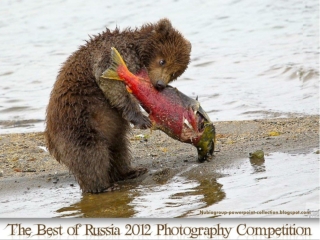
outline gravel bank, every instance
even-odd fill
[[[132,150],[134,158],[133,165],[147,167],[149,170],[147,174],[132,181],[138,181],[149,184],[162,182],[169,178],[175,174],[179,173],[191,178],[198,178],[201,171],[201,177],[216,177],[215,169],[224,168],[237,163],[237,159],[248,157],[249,153],[261,149],[267,154],[271,152],[290,152],[303,153],[312,149],[319,154],[319,116],[307,116],[305,117],[244,121],[235,121],[215,122],[217,137],[217,143],[216,150],[218,151],[210,162],[200,163],[197,162],[197,151],[192,145],[184,144],[172,139],[160,131],[140,130],[134,129],[130,137],[132,145]],[[50,156],[45,147],[43,132],[33,133],[7,134],[0,135],[0,191],[8,190],[7,186],[8,182],[16,182],[15,186],[27,184],[28,181],[16,181],[23,179],[34,182],[44,178],[48,181],[54,181],[53,175],[64,176],[69,176],[68,168],[58,163],[54,158]]]

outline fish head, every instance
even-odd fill
[[[210,159],[213,155],[214,150],[215,146],[216,133],[215,132],[215,127],[207,114],[202,108],[199,102],[197,100],[195,105],[194,103],[192,107],[193,108],[193,112],[195,116],[195,120],[197,124],[197,128],[198,136],[192,142],[193,145],[197,148],[198,154],[198,160],[199,162],[203,162]]]
[[[196,149],[197,147],[198,155],[198,160],[199,162],[203,162],[210,159],[213,155],[214,150],[215,146],[215,127],[212,122],[205,122],[203,131],[199,140],[195,145]]]

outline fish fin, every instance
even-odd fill
[[[150,129],[150,136],[153,132],[153,131],[158,129],[157,125],[154,121],[150,121],[152,122],[152,126],[148,129]]]
[[[132,93],[132,91],[126,84],[126,90],[130,93]]]
[[[125,71],[129,71],[124,61],[118,51],[113,47],[111,47],[111,58],[112,62],[109,68],[105,71],[103,73],[100,78],[118,80],[123,81],[123,79],[119,76],[118,71],[119,67],[125,68],[124,69]]]
[[[149,118],[152,124],[152,126],[150,128],[150,133],[152,133],[152,131],[157,129],[157,124],[151,112],[149,114]]]

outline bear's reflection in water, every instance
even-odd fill
[[[60,217],[82,217],[87,218],[98,217],[106,217],[110,218],[114,217],[125,218],[131,217],[134,213],[133,207],[129,205],[135,195],[134,191],[129,191],[135,186],[123,184],[119,184],[121,189],[115,191],[98,194],[83,194],[81,201],[71,205],[68,207],[64,207],[56,211],[60,213]]]
[[[220,201],[225,198],[226,194],[222,190],[222,185],[217,182],[215,178],[209,179],[202,179],[201,181],[189,180],[180,176],[175,176],[164,184],[150,185],[141,185],[124,183],[120,184],[120,190],[99,194],[85,194],[80,201],[67,207],[57,210],[58,217],[74,217],[97,218],[101,217],[108,218],[150,217],[185,217],[190,211],[200,209],[198,208],[209,206]]]

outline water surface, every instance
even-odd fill
[[[301,1],[256,1],[252,0],[242,1],[229,0],[225,1],[181,1],[167,0],[149,3],[144,2],[118,1],[115,5],[108,1],[53,0],[49,2],[33,1],[18,1],[2,0],[0,6],[0,133],[42,131],[44,127],[45,110],[51,90],[60,67],[67,57],[88,39],[88,35],[94,35],[108,27],[113,30],[117,25],[122,29],[128,26],[135,27],[147,22],[154,22],[163,17],[168,17],[176,28],[180,30],[192,44],[192,53],[190,66],[180,79],[172,84],[191,97],[198,96],[203,108],[208,112],[212,120],[232,120],[277,117],[290,115],[317,114],[319,110],[319,8],[317,0]]]
[[[200,175],[197,179],[189,179],[181,172],[161,184],[146,185],[127,183],[120,183],[120,190],[96,195],[92,194],[82,195],[75,181],[61,179],[57,184],[49,187],[38,186],[40,182],[26,189],[14,189],[4,194],[4,190],[0,190],[1,202],[0,216],[13,217],[30,217],[30,212],[34,213],[31,217],[125,217],[142,218],[146,217],[157,218],[190,217],[280,217],[309,217],[308,214],[234,214],[222,213],[226,211],[257,211],[284,211],[288,212],[301,211],[319,211],[319,156],[313,150],[303,154],[272,153],[266,156],[264,161],[252,161],[245,159],[238,162],[235,166],[219,171],[222,177],[216,178],[208,178]],[[196,168],[196,164],[185,171],[191,171]]]

